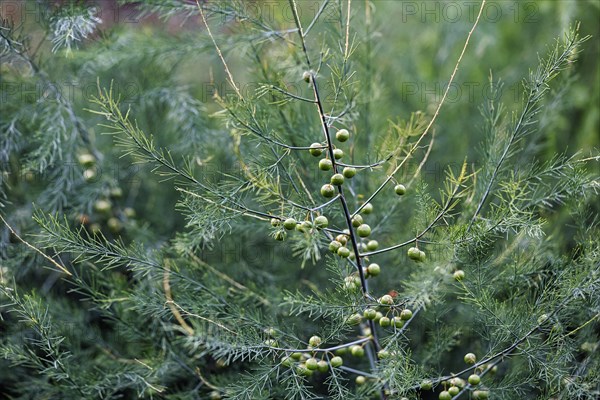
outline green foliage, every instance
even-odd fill
[[[10,14],[0,25],[0,211],[0,397],[15,399],[218,399],[433,399],[447,389],[455,399],[475,398],[477,390],[490,393],[490,398],[596,399],[599,395],[600,266],[598,116],[597,6],[592,2],[484,3],[453,18],[448,2],[428,2],[434,13],[418,2],[337,1],[261,3],[229,0],[202,2],[145,0],[121,2],[112,9],[75,4],[36,3],[35,14]],[[329,197],[322,196],[320,188],[345,168],[355,168]],[[474,365],[463,360],[468,352],[477,355]],[[366,267],[373,262],[381,268],[371,275]],[[322,159],[330,160],[330,169],[318,168]]]

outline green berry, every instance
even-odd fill
[[[364,238],[369,236],[371,234],[371,230],[370,226],[366,224],[362,224],[357,228],[357,232],[359,236]]]
[[[307,368],[306,365],[302,364],[301,364],[297,366],[296,370],[299,375],[306,376],[311,376],[313,373],[313,371]]]
[[[485,400],[489,398],[489,391],[483,391],[477,390],[473,392],[473,398],[479,400]]]
[[[352,222],[353,227],[358,227],[363,224],[363,220],[362,216],[358,215],[357,215],[353,217]]]
[[[452,396],[457,396],[460,391],[460,390],[457,386],[453,386],[448,389],[448,393]]]
[[[380,273],[380,266],[374,262],[367,267],[367,270],[368,274],[374,277],[379,275]]]
[[[309,151],[311,155],[317,157],[321,155],[323,151],[322,147],[324,147],[320,144],[318,143],[314,143],[310,145],[310,147]]]
[[[415,247],[410,247],[412,248],[409,248],[407,253],[409,258],[413,260],[418,261],[420,260],[420,253],[419,249]]]
[[[294,360],[290,357],[283,357],[281,360],[281,364],[286,367],[292,367]]]
[[[339,356],[347,354],[348,350],[348,348],[344,347],[342,348],[336,349],[334,353],[336,354],[334,355],[339,355]]]
[[[344,176],[344,177],[349,179],[353,178],[356,174],[357,172],[355,168],[353,167],[344,167],[342,173]]]
[[[450,379],[450,383],[455,386],[459,388],[465,388],[463,387],[467,384],[466,383],[462,378],[457,377]]]
[[[393,318],[393,325],[397,328],[402,328],[406,322],[400,317],[397,316]]]
[[[215,390],[216,391],[211,391],[209,394],[209,400],[221,400],[222,398],[221,394],[219,392]]]
[[[122,229],[122,225],[119,219],[114,217],[112,217],[108,219],[107,224],[108,227],[111,232],[116,233],[120,232]]]
[[[322,229],[327,228],[328,224],[328,219],[324,216],[317,216],[314,221],[314,225],[318,228]]]
[[[117,199],[122,197],[123,193],[122,189],[119,187],[115,187],[110,190],[110,196],[113,198]]]
[[[330,242],[329,246],[329,250],[334,253],[337,253],[337,250],[342,247],[342,244],[336,240]]]
[[[421,389],[426,390],[431,390],[433,386],[433,385],[431,380],[423,380],[420,385]]]
[[[464,362],[467,364],[471,365],[475,364],[477,359],[475,354],[473,353],[466,353],[464,357]]]
[[[378,241],[374,240],[370,240],[367,244],[366,248],[368,251],[372,251],[376,250],[379,246],[379,245]]]
[[[374,322],[379,322],[379,321],[383,316],[383,314],[381,312],[377,312],[376,316],[374,320]]]
[[[327,171],[331,170],[333,166],[332,161],[326,158],[325,159],[321,159],[319,162],[319,169],[323,171]]]
[[[305,82],[309,83],[311,79],[311,73],[308,71],[304,71],[302,77]]]
[[[134,209],[130,207],[126,207],[123,211],[124,215],[128,218],[134,218],[136,214],[135,210]]]
[[[95,202],[94,207],[95,211],[96,211],[100,213],[107,213],[109,212],[111,208],[111,204],[109,201],[105,200],[99,200]]]
[[[332,367],[336,368],[341,366],[343,365],[343,361],[342,357],[336,356],[332,358],[331,358],[330,362]]]
[[[334,157],[337,161],[338,160],[342,158],[344,154],[342,150],[340,149],[334,149],[333,151]]]
[[[379,298],[378,302],[383,305],[392,305],[394,301],[393,302],[393,297],[390,295],[387,294]]]
[[[349,317],[348,316],[347,323],[350,325],[358,325],[362,320],[362,316],[359,314],[354,314]]]
[[[380,318],[379,322],[380,326],[385,327],[387,327],[391,325],[391,321],[390,318],[383,316],[385,317]]]
[[[360,357],[364,356],[365,352],[364,348],[362,346],[358,345],[354,345],[350,347],[350,351],[352,355],[356,357]]]
[[[363,314],[366,319],[373,320],[375,319],[377,312],[375,309],[369,308],[364,310]]]
[[[349,139],[350,135],[350,133],[345,129],[340,129],[340,130],[336,132],[336,139],[341,142],[345,142]]]
[[[377,353],[379,359],[385,359],[389,358],[391,354],[390,353],[388,350],[382,349]]]
[[[319,362],[318,360],[317,367],[318,371],[323,373],[327,372],[329,368],[329,364],[325,361],[324,360],[320,360]]]
[[[343,245],[346,245],[348,240],[348,237],[346,235],[342,234],[338,235],[337,235],[335,239],[337,241]]]
[[[473,386],[475,386],[479,384],[481,379],[480,380],[480,376],[476,374],[473,374],[468,377],[468,382]]]
[[[289,218],[284,221],[283,225],[286,230],[291,230],[295,228],[296,228],[297,222],[294,218]]]
[[[90,167],[94,165],[96,160],[94,156],[86,153],[87,154],[82,154],[78,156],[78,163],[84,167]]]
[[[408,309],[403,309],[405,310],[402,310],[400,315],[401,319],[406,321],[411,319],[413,315],[412,311]]]
[[[406,193],[406,189],[404,185],[400,184],[397,184],[394,189],[396,194],[402,196],[400,195],[404,195]]]
[[[422,262],[426,261],[426,253],[423,251],[419,250],[419,257],[418,261]]]
[[[462,270],[458,270],[453,273],[453,275],[454,279],[458,281],[462,281],[463,280],[465,276],[465,272]]]
[[[296,226],[295,227],[296,230],[300,232],[307,232],[311,229],[312,225],[310,222],[311,221],[301,221],[303,222],[298,222]]]
[[[367,203],[361,210],[361,213],[366,214],[371,214],[373,211],[373,207],[371,203]]]
[[[356,377],[355,381],[357,385],[362,385],[366,383],[366,378],[363,376],[361,375]]]
[[[306,368],[310,370],[316,370],[318,367],[318,360],[315,358],[309,358],[305,363]]]
[[[332,176],[330,181],[332,185],[339,186],[343,184],[344,182],[344,177],[343,175],[338,173],[339,174],[335,174]]]
[[[278,342],[276,340],[272,339],[268,339],[264,341],[264,344],[270,347],[276,347],[278,346]]]
[[[439,400],[450,400],[452,399],[452,395],[447,391],[441,391],[439,395]]]
[[[341,258],[346,258],[350,256],[350,250],[346,247],[340,247],[337,251],[338,256],[343,257]]]
[[[322,340],[319,336],[313,335],[309,340],[309,346],[312,348],[316,348],[320,346],[322,342]]]
[[[276,218],[272,218],[270,222],[271,224],[271,226],[275,227],[279,226],[281,222],[280,220]]]
[[[326,198],[332,198],[335,194],[335,189],[333,185],[330,184],[326,184],[322,186],[321,191],[321,195]]]
[[[303,356],[302,353],[298,352],[295,352],[290,355],[290,357],[294,360],[299,361],[302,357]]]

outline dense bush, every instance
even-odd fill
[[[0,196],[0,397],[10,399],[220,399],[370,399],[596,399],[600,395],[599,320],[600,311],[599,140],[598,6],[596,2],[522,2],[302,1],[276,2],[149,0],[141,2],[5,2],[1,3]]]

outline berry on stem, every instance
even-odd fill
[[[397,184],[394,189],[396,194],[402,196],[400,195],[404,195],[406,193],[406,189],[404,185],[400,184]]]
[[[322,340],[319,336],[313,335],[309,340],[309,346],[312,348],[316,348],[320,346],[322,342]]]
[[[421,389],[426,390],[431,390],[433,386],[433,385],[431,380],[423,380],[420,385]]]
[[[329,367],[329,364],[324,360],[320,360],[319,362],[318,360],[317,367],[318,371],[323,373],[328,371]]]
[[[373,210],[373,205],[371,203],[367,203],[361,210],[361,213],[364,214],[371,214]]]
[[[453,273],[453,278],[458,281],[462,281],[463,280],[465,276],[465,272],[462,270],[458,270]]]
[[[302,76],[304,81],[308,83],[310,82],[312,76],[310,71],[304,71]]]
[[[283,225],[286,230],[291,230],[295,228],[296,228],[297,223],[295,219],[293,218],[289,218],[284,221]]]
[[[322,186],[321,191],[321,195],[326,198],[332,198],[335,194],[335,189],[333,185],[330,184],[326,184]]]
[[[341,257],[346,258],[350,256],[350,250],[346,247],[341,247],[337,250],[337,254]]]
[[[323,171],[327,171],[331,170],[333,166],[332,161],[326,158],[325,159],[321,159],[319,162],[319,169]]]
[[[460,390],[457,386],[453,386],[448,389],[448,393],[452,396],[456,396],[460,391]]]
[[[380,326],[385,327],[387,327],[391,325],[391,321],[390,318],[383,316],[385,317],[380,318],[379,322]]]
[[[378,302],[383,305],[392,305],[393,303],[393,297],[387,294],[379,298]]]
[[[342,150],[340,149],[334,149],[333,152],[334,157],[337,161],[338,160],[342,158],[344,154]]]
[[[357,376],[355,381],[357,385],[362,385],[366,383],[366,379],[365,376],[359,375],[361,376]]]
[[[361,224],[357,229],[357,233],[359,236],[364,238],[369,236],[371,234],[371,230],[370,226],[366,224]]]
[[[307,369],[312,370],[316,370],[318,367],[318,361],[317,359],[313,357],[314,358],[309,358],[305,363]]]
[[[408,309],[403,309],[405,310],[402,310],[400,315],[401,319],[406,321],[411,319],[413,315],[412,311]]]
[[[338,249],[342,247],[342,243],[336,240],[333,241],[329,243],[329,250],[334,253],[337,253]]]
[[[378,241],[374,240],[371,240],[367,243],[366,248],[368,251],[372,251],[376,250],[379,246],[379,245]]]
[[[366,319],[370,320],[374,320],[376,317],[377,311],[371,308],[368,308],[364,310],[363,314]]]
[[[344,177],[349,179],[354,177],[355,176],[357,171],[356,170],[354,167],[344,167],[342,173]]]
[[[481,380],[479,375],[475,374],[473,374],[468,377],[468,382],[473,386],[475,386],[479,384]]]
[[[350,349],[351,354],[356,357],[360,357],[364,356],[365,352],[364,348],[362,346],[358,345],[352,345]]]
[[[322,147],[324,147],[320,144],[318,143],[314,143],[310,145],[310,147],[309,151],[311,155],[317,157],[321,155],[323,151]]]
[[[343,245],[346,245],[348,240],[348,237],[346,235],[342,234],[338,235],[337,235],[335,239],[337,241]]]
[[[339,174],[335,174],[332,176],[330,181],[332,185],[338,186],[343,184],[344,182],[344,177],[343,175],[338,173]]]
[[[452,395],[447,391],[441,391],[439,395],[439,400],[450,400],[452,399]]]
[[[343,365],[343,361],[342,357],[336,356],[334,356],[330,361],[332,367],[336,368],[341,366]]]
[[[350,135],[350,133],[345,129],[341,129],[336,132],[336,139],[341,142],[345,142],[349,139]]]
[[[367,273],[372,276],[374,277],[379,275],[380,273],[380,266],[374,262],[367,267]]]
[[[466,353],[464,357],[464,362],[467,364],[471,365],[475,364],[477,359],[475,354],[473,353]]]
[[[324,216],[317,216],[314,221],[314,225],[318,228],[322,229],[327,228],[328,224],[328,219]]]
[[[420,253],[419,249],[415,247],[410,247],[412,248],[409,248],[407,253],[409,258],[415,261],[421,260],[420,259]]]
[[[362,216],[358,215],[357,215],[353,217],[352,222],[353,227],[358,227],[363,224],[363,220]]]

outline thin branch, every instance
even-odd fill
[[[20,241],[28,247],[38,253],[54,265],[61,271],[67,275],[72,277],[72,273],[67,270],[66,267],[60,264],[39,249],[32,245],[21,237],[3,217],[4,216],[0,215],[0,219],[7,227],[14,236]]]

